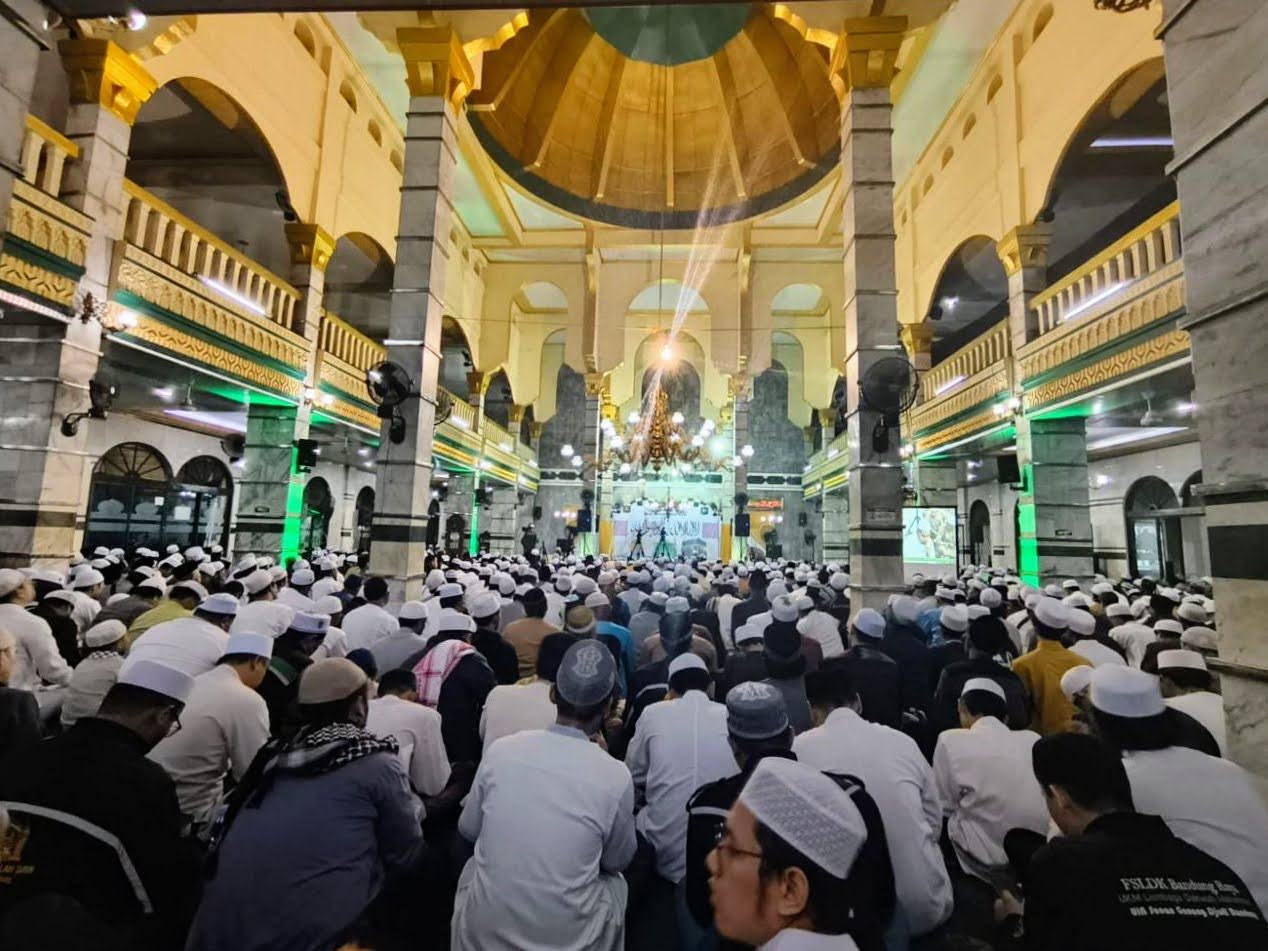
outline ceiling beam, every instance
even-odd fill
[[[726,148],[736,195],[741,199],[747,199],[747,189],[743,174],[743,164],[748,158],[748,147],[741,120],[733,72],[724,49],[715,53],[712,59],[713,69],[711,73],[717,94],[726,119],[724,126],[724,144]]]
[[[754,54],[768,74],[767,88],[778,104],[774,112],[775,118],[799,165],[808,168],[815,164],[808,156],[815,152],[816,145],[812,131],[803,124],[810,116],[810,99],[805,87],[798,62],[772,21],[765,16],[754,16],[739,35],[748,42]],[[763,49],[780,61],[785,70],[791,72],[795,78],[793,82],[785,82],[786,77],[778,77],[770,73],[772,64],[763,53]]]
[[[592,181],[591,194],[595,200],[602,200],[605,195],[608,175],[612,158],[615,133],[613,119],[620,93],[626,58],[618,55],[610,75],[600,113],[597,131],[601,146],[595,151],[599,161],[592,168]]]
[[[552,60],[546,76],[535,94],[532,108],[525,126],[525,143],[524,156],[532,156],[529,168],[540,168],[544,160],[555,130],[565,111],[561,108],[563,96],[567,91],[579,63],[604,42],[598,34],[591,32],[589,38],[583,42],[578,42],[578,35],[573,35],[557,47],[563,53]],[[581,18],[580,12],[571,11],[576,17]],[[549,116],[542,128],[545,115]],[[539,140],[537,129],[542,129]]]
[[[674,74],[673,68],[661,67],[665,80],[664,119],[665,179],[666,206],[671,209],[675,207],[674,154]]]

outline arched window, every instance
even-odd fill
[[[196,456],[184,464],[177,473],[172,488],[172,503],[168,510],[167,532],[170,540],[183,548],[195,545],[204,546],[216,542],[227,543],[228,515],[231,509],[232,477],[224,463],[213,456]]]
[[[93,470],[85,535],[85,548],[90,549],[100,545],[129,549],[143,545],[158,549],[166,544],[165,535],[172,471],[166,459],[154,448],[143,443],[125,442],[111,448],[100,458]]]
[[[1166,580],[1183,577],[1183,551],[1178,499],[1168,483],[1154,476],[1145,476],[1131,485],[1124,500],[1130,573],[1135,577],[1147,577]]]
[[[1201,499],[1194,499],[1192,490],[1203,482],[1203,474],[1201,468],[1194,473],[1183,483],[1180,495],[1181,506],[1187,508],[1202,504]]]
[[[979,499],[973,502],[969,511],[969,539],[972,559],[975,565],[987,565],[991,564],[992,545],[991,524],[990,513],[986,503]]]
[[[301,533],[301,550],[306,551],[327,547],[327,540],[330,518],[333,512],[333,499],[329,485],[323,477],[312,477],[305,487],[303,499],[303,509]]]
[[[369,486],[365,486],[359,492],[356,498],[356,524],[354,542],[355,550],[359,552],[370,551],[370,538],[375,502],[375,490]]]

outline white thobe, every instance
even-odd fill
[[[330,657],[346,657],[348,650],[346,636],[341,628],[332,626],[328,628],[327,632],[322,644],[314,652],[313,657],[314,661]]]
[[[631,617],[640,610],[642,604],[648,595],[640,589],[636,588],[630,588],[618,593],[617,597],[624,601],[628,607]]]
[[[1074,642],[1069,649],[1087,659],[1094,668],[1109,665],[1126,665],[1126,660],[1116,651],[1092,638],[1083,638]]]
[[[1127,655],[1128,665],[1139,669],[1149,644],[1157,640],[1157,636],[1151,628],[1137,622],[1127,622],[1109,630],[1110,636],[1123,647]]]
[[[818,642],[822,649],[824,660],[843,654],[845,649],[839,630],[839,620],[831,614],[818,610],[814,610],[798,621],[797,626],[799,633]]]
[[[849,935],[834,935],[814,933],[798,929],[784,929],[776,934],[771,940],[762,944],[757,951],[858,951],[858,946]]]
[[[382,638],[390,636],[399,629],[399,621],[381,607],[374,604],[365,604],[346,614],[343,619],[342,626],[348,640],[347,644],[349,651],[360,648],[368,648]]]
[[[229,640],[229,634],[207,621],[191,616],[163,622],[147,630],[131,647],[121,671],[121,677],[139,660],[153,661],[181,671],[194,678],[212,669],[224,654]]]
[[[14,666],[8,685],[15,689],[34,690],[44,682],[60,685],[66,684],[71,680],[72,670],[61,654],[48,622],[13,603],[0,604],[0,628],[10,633],[17,642]]]
[[[553,589],[545,590],[547,604],[546,621],[561,629],[564,625],[564,616],[566,604],[566,597]]]
[[[1223,756],[1227,756],[1227,737],[1226,722],[1223,698],[1218,694],[1208,691],[1196,691],[1166,699],[1167,705],[1191,716],[1209,731]]]
[[[284,587],[278,592],[275,600],[279,603],[287,606],[298,612],[311,613],[314,609],[315,603],[313,599],[290,587]]]
[[[555,722],[558,711],[550,698],[551,682],[539,679],[526,684],[498,685],[487,695],[480,722],[480,730],[485,752],[496,739],[527,730],[545,729]]]
[[[728,739],[726,705],[712,702],[703,691],[691,690],[679,699],[654,704],[643,710],[625,758],[636,787],[645,790],[645,806],[636,816],[637,829],[655,849],[657,869],[661,876],[675,884],[683,880],[686,871],[687,801],[700,786],[739,773]]]
[[[912,739],[897,730],[863,720],[853,709],[841,708],[834,710],[823,725],[798,735],[792,747],[799,760],[819,770],[854,775],[861,779],[875,801],[883,820],[894,872],[897,895],[913,936],[927,933],[947,919],[952,909],[952,890],[939,845],[942,817],[942,808],[931,768]]]
[[[451,771],[442,736],[440,713],[422,704],[392,695],[377,698],[370,702],[366,725],[366,731],[382,737],[393,736],[399,744],[399,757],[414,790],[425,796],[436,796],[446,787]]]
[[[719,621],[720,633],[728,649],[735,649],[734,632],[732,628],[732,613],[736,605],[742,603],[740,599],[730,594],[723,594],[716,600],[716,611]]]
[[[252,633],[263,634],[275,638],[280,636],[289,628],[295,613],[293,608],[275,601],[254,601],[240,607],[230,628],[230,633]]]
[[[633,783],[627,768],[573,728],[554,726],[503,738],[485,752],[458,823],[459,832],[476,846],[459,880],[451,926],[452,951],[619,951],[623,944],[627,889],[622,873],[636,851]]]
[[[83,591],[73,589],[71,593],[74,600],[74,604],[71,615],[77,626],[80,633],[84,633],[91,625],[102,608],[101,603]]]
[[[1211,756],[1186,747],[1173,746],[1160,750],[1127,752],[1123,758],[1137,812],[1160,815],[1174,834],[1229,866],[1242,879],[1262,911],[1268,916],[1268,811],[1249,773],[1231,761]]]
[[[343,587],[343,583],[338,577],[332,576],[327,576],[316,580],[310,590],[310,597],[314,602],[322,597],[339,593]]]
[[[1040,736],[1029,730],[1012,730],[992,716],[977,720],[970,729],[948,729],[939,736],[933,759],[934,777],[948,823],[948,834],[966,872],[976,874],[982,867],[997,868],[1009,863],[1003,847],[1005,834],[1012,828],[1025,828],[1044,835],[1048,829],[1049,816],[1041,790],[1032,773],[1031,749]]]
[[[60,717],[63,729],[68,729],[79,719],[96,715],[105,696],[117,681],[118,674],[124,661],[123,655],[113,651],[93,651],[81,660],[74,671],[64,696]]]
[[[269,738],[269,716],[266,702],[256,691],[243,684],[235,670],[227,665],[220,665],[196,677],[194,686],[180,716],[181,730],[160,741],[148,755],[172,777],[181,812],[197,823],[209,823],[221,799],[225,776],[230,773],[235,780],[241,780],[255,756]]]

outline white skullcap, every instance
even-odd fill
[[[598,590],[586,596],[584,602],[584,606],[588,608],[603,607],[610,607],[611,603],[608,597]]]
[[[268,659],[272,658],[273,640],[268,634],[250,633],[243,632],[231,634],[225,650],[225,655],[238,654],[252,655]]]
[[[962,634],[967,631],[969,623],[969,615],[967,609],[962,605],[954,605],[943,608],[940,614],[940,625],[943,629]]]
[[[1119,664],[1109,664],[1095,669],[1092,674],[1090,695],[1093,706],[1104,713],[1127,718],[1143,718],[1159,715],[1167,709],[1156,678],[1137,669]]]
[[[86,647],[94,648],[116,643],[127,635],[127,628],[121,620],[105,620],[92,626],[84,633],[83,638]]]
[[[967,605],[968,618],[970,622],[975,619],[990,616],[991,612],[987,606],[980,604]]]
[[[1046,596],[1058,599],[1062,598],[1064,594],[1062,587],[1054,583],[1049,584],[1044,586],[1041,593]]]
[[[302,673],[298,688],[298,702],[307,706],[346,699],[364,687],[369,678],[360,667],[345,658],[326,658],[312,664]]]
[[[471,604],[470,611],[472,618],[484,618],[499,614],[501,610],[501,601],[497,594],[490,591],[485,591],[475,597]]]
[[[772,599],[770,613],[775,621],[784,622],[794,622],[798,620],[798,611],[795,603],[788,595],[784,594]]]
[[[1205,626],[1195,625],[1185,630],[1181,637],[1181,643],[1187,647],[1202,650],[1217,651],[1218,647],[1219,636],[1215,630]]]
[[[338,597],[332,594],[328,594],[317,599],[314,604],[314,611],[331,617],[344,611],[344,604]]]
[[[444,572],[437,568],[435,568],[428,572],[425,581],[427,587],[433,591],[437,590],[445,581]]]
[[[740,626],[733,634],[735,642],[737,645],[754,640],[763,640],[764,636],[764,626],[760,626],[754,623],[754,621],[751,617],[747,622]]]
[[[1161,651],[1157,656],[1157,667],[1159,671],[1170,668],[1183,668],[1207,671],[1205,659],[1196,651],[1180,649]]]
[[[663,591],[655,591],[645,599],[650,603],[660,607],[664,608],[669,600],[669,596]]]
[[[128,593],[115,593],[108,597],[105,603],[107,607],[118,603],[128,597]]]
[[[75,605],[76,601],[72,592],[65,589],[56,589],[48,592],[44,596],[44,600],[52,599],[65,601],[71,605]]]
[[[1194,603],[1182,603],[1176,611],[1177,616],[1183,620],[1199,624],[1205,622],[1207,618],[1207,612],[1201,605]]]
[[[1133,615],[1130,606],[1122,602],[1116,602],[1107,606],[1106,611],[1106,616],[1110,618],[1123,617],[1129,617]]]
[[[815,601],[808,595],[804,593],[797,595],[794,599],[794,605],[799,613],[811,611],[815,606]]]
[[[1068,629],[1075,634],[1086,637],[1094,634],[1097,620],[1088,612],[1081,609],[1070,610],[1068,617]]]
[[[437,597],[441,599],[445,599],[457,597],[461,597],[464,593],[461,585],[456,582],[446,582],[437,588]]]
[[[295,570],[291,575],[291,584],[296,587],[311,586],[315,581],[315,575],[311,568],[306,567]]]
[[[1036,620],[1047,627],[1058,631],[1065,630],[1069,624],[1069,608],[1054,597],[1040,597],[1032,609]]]
[[[275,565],[266,569],[271,579],[275,583],[286,580],[287,576],[286,569],[279,565]]]
[[[118,678],[117,683],[144,688],[160,694],[181,703],[185,703],[194,685],[194,679],[183,672],[157,662],[146,660],[137,660],[122,670]]]
[[[94,568],[90,568],[80,572],[72,579],[71,588],[76,590],[84,588],[88,588],[104,582],[104,577],[101,572]]]
[[[1086,664],[1082,664],[1069,669],[1062,675],[1059,686],[1066,698],[1072,701],[1077,694],[1088,688],[1091,683],[1094,668]]]
[[[1171,587],[1159,587],[1156,591],[1156,593],[1166,599],[1178,604],[1182,601],[1182,596],[1178,589]]]
[[[438,620],[437,632],[455,632],[472,633],[477,629],[474,619],[468,615],[454,610],[447,610],[442,612]]]
[[[290,623],[290,629],[306,634],[323,635],[328,632],[330,619],[328,615],[304,612],[297,612]]]
[[[1154,625],[1154,631],[1159,634],[1165,633],[1169,633],[1178,637],[1182,634],[1184,629],[1182,624],[1178,621],[1173,619],[1158,619]]]
[[[830,875],[845,880],[867,836],[866,826],[853,800],[833,779],[802,763],[778,757],[768,757],[760,760],[738,797],[763,826]]]
[[[406,601],[402,605],[398,613],[398,620],[403,621],[410,621],[422,619],[427,616],[427,609],[424,603],[419,601]]]
[[[261,569],[257,569],[245,577],[242,581],[245,591],[249,594],[258,594],[273,584],[273,578],[269,571]]]
[[[1080,586],[1079,582],[1074,579],[1067,579],[1062,582],[1061,588],[1067,591],[1075,591],[1079,590]]]
[[[671,678],[677,673],[683,670],[692,669],[698,669],[707,672],[707,667],[702,658],[691,652],[687,652],[676,657],[670,662],[667,675]]]
[[[494,576],[494,582],[500,594],[504,596],[511,596],[515,591],[515,580],[508,574],[500,573]]]
[[[1091,589],[1092,593],[1096,595],[1108,594],[1113,592],[1113,587],[1110,583],[1103,581],[1094,584]]]
[[[915,623],[920,613],[919,602],[910,596],[901,595],[893,599],[889,609],[896,622],[910,624]]]
[[[666,599],[664,606],[666,614],[685,613],[690,613],[690,603],[687,598],[680,596],[674,596]]]
[[[218,615],[232,617],[236,616],[239,606],[238,600],[230,594],[224,593],[219,593],[205,597],[197,606],[197,611]]]
[[[1002,700],[1007,700],[1005,692],[998,682],[988,677],[975,677],[967,680],[962,688],[961,697],[972,691],[982,691],[991,693],[997,696]]]
[[[7,596],[17,589],[26,579],[22,573],[15,569],[6,568],[0,570],[0,597]]]
[[[981,592],[979,599],[979,603],[989,609],[999,608],[1002,603],[1002,597],[999,591],[993,588],[987,588]]]
[[[1080,591],[1075,591],[1065,596],[1062,600],[1065,605],[1072,607],[1085,607],[1090,606],[1091,601],[1088,597]]]

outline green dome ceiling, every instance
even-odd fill
[[[752,11],[752,3],[728,4],[643,6],[588,8],[583,12],[597,34],[632,60],[664,66],[673,66],[701,60],[713,55],[740,32]]]

